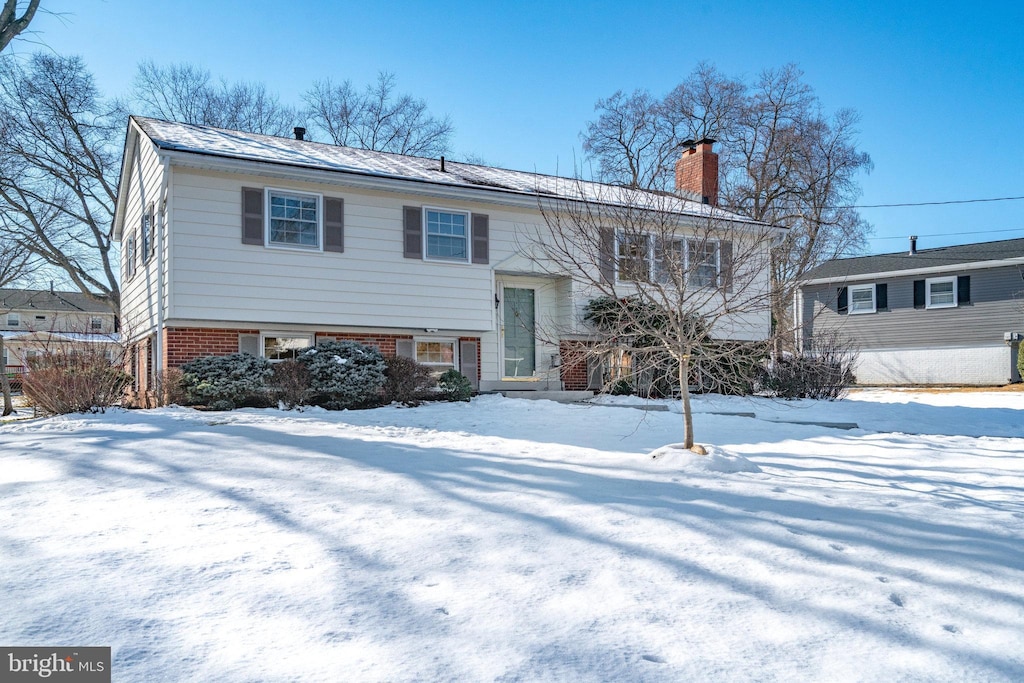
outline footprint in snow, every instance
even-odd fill
[[[904,597],[896,593],[891,593],[889,597],[889,601],[895,605],[901,608],[905,606]]]
[[[958,634],[962,633],[961,629],[957,626],[953,624],[946,624],[942,626],[944,630],[952,634]]]
[[[888,577],[882,576],[877,576],[876,578],[879,582],[884,583],[888,583],[889,581]]]
[[[448,616],[450,614],[447,608],[443,607],[440,607],[435,610],[435,612]]]
[[[787,531],[792,534],[800,536],[805,535],[807,534],[803,531],[798,529],[791,528],[787,528]]]
[[[846,550],[845,546],[842,545],[837,543],[832,543],[828,545],[832,549],[838,552],[842,552]]]
[[[772,489],[772,491],[778,493],[782,493],[786,492],[786,489],[782,487],[778,486],[777,486]]]
[[[667,662],[664,658],[657,655],[648,654],[644,654],[641,658],[646,661],[659,664],[663,664]]]
[[[886,507],[888,507],[893,508],[898,507],[898,503],[894,502],[888,502],[887,504],[886,502]]]

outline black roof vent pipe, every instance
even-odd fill
[[[299,141],[303,141],[306,132],[306,128],[302,127],[294,127],[293,131],[295,139]]]
[[[909,237],[910,245],[909,251],[909,255],[915,255],[917,252],[917,237],[918,236],[914,235]]]

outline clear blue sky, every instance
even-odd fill
[[[853,107],[862,114],[860,146],[872,156],[875,170],[862,178],[862,205],[1024,196],[1024,2],[817,2],[813,1],[737,2],[701,0],[694,2],[423,2],[237,1],[43,0],[43,5],[64,17],[38,16],[33,38],[59,53],[82,55],[106,94],[121,94],[128,88],[139,60],[197,63],[228,79],[261,80],[293,102],[313,80],[328,77],[365,85],[382,69],[396,73],[400,89],[426,99],[432,112],[451,115],[456,126],[455,152],[476,154],[495,166],[569,175],[580,154],[579,132],[593,115],[593,102],[620,89],[646,88],[662,96],[704,59],[731,75],[746,76],[791,62],[799,65],[827,108]],[[920,234],[919,247],[1024,237],[1024,200],[960,206],[866,209],[862,212],[875,228],[871,253],[904,249],[907,234]],[[14,46],[20,53],[33,48],[23,41]]]

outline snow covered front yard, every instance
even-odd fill
[[[657,449],[681,440],[680,415],[611,405],[570,406],[482,396],[473,402],[353,412],[246,410],[220,414],[175,408],[22,421],[0,425],[0,642],[9,645],[111,645],[114,681],[1024,681],[1024,393],[861,393],[839,403],[753,401],[718,397],[697,399],[696,441],[712,445],[710,458]],[[856,423],[859,429],[839,429],[805,422]]]

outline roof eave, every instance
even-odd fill
[[[851,282],[917,275],[928,275],[952,271],[975,270],[985,269],[1008,266],[1024,265],[1024,257],[1016,257],[1007,259],[989,260],[959,263],[910,269],[872,272],[852,275],[839,275],[821,278],[817,278],[800,281],[800,286],[806,286],[842,282]]]

